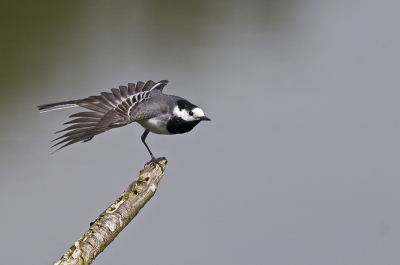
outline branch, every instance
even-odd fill
[[[95,221],[91,222],[89,230],[67,250],[65,254],[54,265],[90,264],[117,236],[129,223],[138,213],[141,208],[146,204],[155,193],[159,181],[164,175],[159,165],[155,167],[151,164],[141,171],[139,175],[113,204],[108,207]],[[159,163],[162,165],[164,170],[167,162],[166,158],[158,158]]]

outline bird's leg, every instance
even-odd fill
[[[144,165],[145,167],[150,164],[152,163],[154,166],[155,169],[156,165],[157,164],[158,164],[163,172],[164,172],[162,165],[156,160],[148,146],[145,141],[146,138],[150,131],[146,129],[143,134],[142,133],[141,139],[148,151],[151,157],[151,160]]]

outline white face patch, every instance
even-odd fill
[[[199,120],[200,118],[204,116],[204,112],[199,108],[198,107],[191,110],[193,113],[193,115],[190,115],[188,110],[184,109],[180,110],[178,106],[176,106],[173,111],[174,115],[181,118],[186,121],[190,121]]]

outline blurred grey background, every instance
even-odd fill
[[[129,82],[168,79],[170,83],[163,92],[184,97],[202,108],[213,121],[199,124],[190,134],[175,136],[149,135],[147,142],[155,155],[167,157],[169,164],[156,194],[131,223],[97,259],[95,264],[400,264],[400,113],[400,1],[379,1],[343,0],[335,1],[290,0],[248,1],[84,1],[2,2],[0,10],[0,93],[1,202],[0,255],[2,264],[53,264],[89,228],[89,224],[120,195],[150,158],[140,139],[143,129],[135,124],[97,136],[88,143],[74,145],[51,155],[50,142],[75,109],[39,114],[36,105],[91,96]]]

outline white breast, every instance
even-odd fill
[[[158,134],[172,134],[167,131],[166,124],[168,119],[168,115],[165,115],[165,118],[164,116],[160,116],[149,119],[138,121],[137,122],[143,127],[153,133]]]

